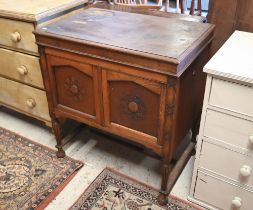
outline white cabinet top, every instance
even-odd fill
[[[223,77],[234,80],[245,82],[253,85],[253,33],[244,32],[240,31],[235,31],[232,35],[220,49],[211,59],[204,67],[204,72],[221,77]]]
[[[0,0],[0,17],[5,17],[18,19],[30,21],[38,21],[43,18],[45,18],[51,15],[53,15],[62,11],[68,10],[84,4],[88,0]]]

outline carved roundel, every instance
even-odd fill
[[[68,77],[65,81],[64,85],[65,89],[66,90],[68,95],[74,99],[76,101],[80,101],[82,100],[84,95],[84,91],[78,79],[74,77]]]
[[[136,120],[143,119],[145,115],[146,111],[146,108],[144,103],[139,96],[135,95],[130,94],[126,95],[121,99],[121,109],[122,113],[126,114],[127,115],[133,119]]]

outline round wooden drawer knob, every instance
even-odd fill
[[[138,104],[135,102],[130,102],[128,105],[128,109],[132,112],[134,113],[138,111]]]
[[[252,146],[253,144],[253,135],[249,136],[249,142]]]
[[[252,171],[251,167],[246,165],[243,165],[240,170],[240,174],[244,177],[249,177],[251,175],[251,171]]]
[[[24,66],[20,66],[22,67],[18,67],[17,70],[20,75],[23,76],[28,74],[28,69]]]
[[[235,197],[232,201],[232,203],[233,207],[234,207],[238,209],[242,206],[242,202],[241,198],[237,197]]]
[[[36,105],[36,103],[34,99],[28,99],[26,102],[27,106],[30,108],[34,108]]]
[[[13,32],[13,34],[12,32],[10,36],[12,41],[15,42],[19,42],[21,40],[21,36],[19,32]]]

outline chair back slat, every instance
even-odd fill
[[[140,8],[149,9],[161,9],[163,0],[158,0],[157,4],[150,4],[149,5],[148,0],[114,0],[114,4],[116,5],[129,6]],[[191,0],[190,13],[190,15],[197,15],[201,16],[202,4],[202,0]],[[177,12],[180,12],[179,5],[179,3],[180,1],[181,13],[185,13],[186,7],[185,8],[186,2],[186,0],[178,0],[176,1],[177,5]],[[166,0],[165,9],[165,11],[168,11],[169,1],[170,0]],[[197,10],[195,13],[196,4],[197,2]]]
[[[201,16],[202,6],[202,0],[197,0],[197,11],[195,14],[196,0],[192,0],[190,10],[190,15],[196,15]]]
[[[201,16],[202,12],[202,0],[191,0],[190,10],[189,14],[192,15],[194,15]],[[185,14],[187,8],[186,5],[186,0],[180,0],[181,13],[184,14]],[[197,11],[195,11],[196,5],[197,7]]]
[[[161,9],[162,7],[162,0],[159,0],[157,4],[149,4],[147,0],[114,0],[114,4],[117,5],[127,6],[131,6],[139,8],[150,9]]]

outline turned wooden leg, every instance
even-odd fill
[[[167,190],[169,175],[171,171],[171,166],[170,161],[164,161],[162,168],[162,180],[160,193],[158,199],[158,203],[161,205],[166,205],[168,202],[168,196],[169,192]]]
[[[62,135],[61,126],[59,120],[56,118],[52,118],[52,125],[55,136],[57,143],[56,147],[58,150],[56,153],[57,157],[60,158],[66,157],[65,156],[65,152],[62,147],[63,147],[62,142]]]

